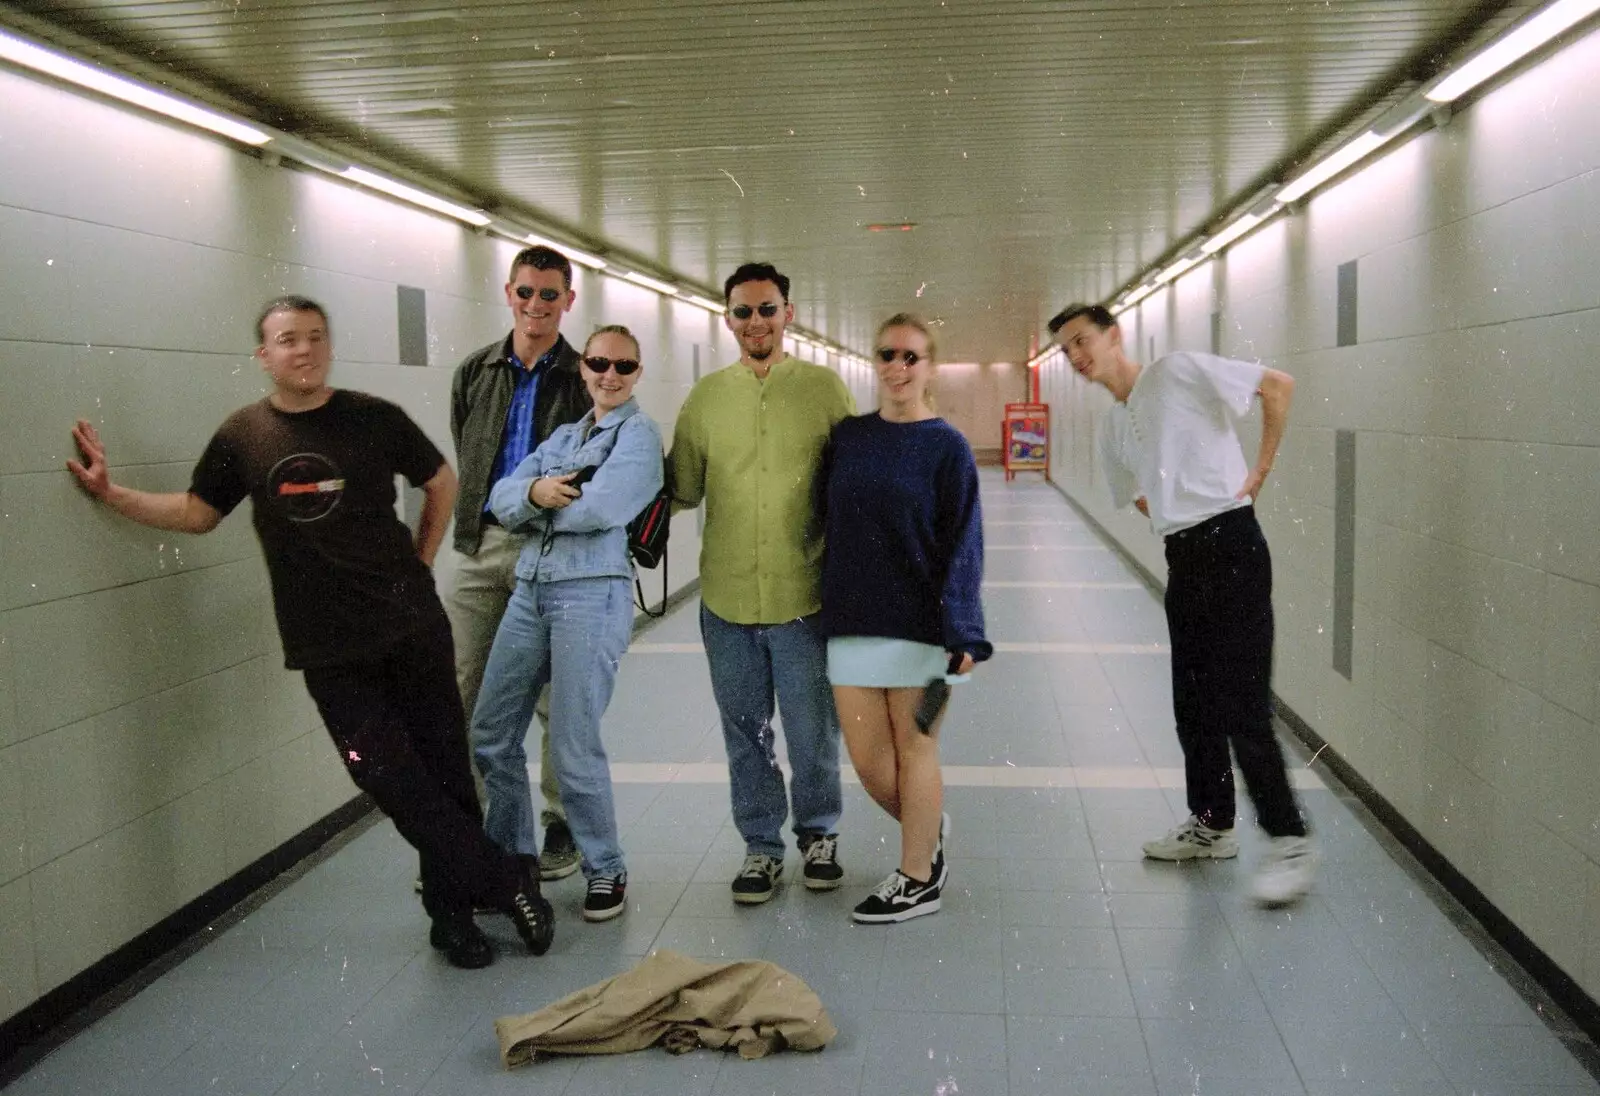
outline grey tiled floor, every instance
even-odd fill
[[[550,886],[560,922],[553,951],[541,960],[521,955],[503,919],[484,919],[502,954],[485,972],[453,971],[426,946],[426,923],[411,891],[415,859],[381,820],[26,1073],[7,1092],[123,1096],[292,1093],[553,1094],[1097,1094],[1101,1096],[1577,1096],[1600,1091],[1562,1037],[1588,1055],[1593,1049],[1542,1017],[1514,987],[1526,979],[1477,948],[1433,890],[1394,858],[1344,798],[1294,761],[1327,860],[1318,891],[1293,911],[1260,912],[1242,894],[1261,839],[1241,826],[1241,861],[1184,867],[1142,862],[1138,844],[1184,814],[1159,604],[1048,486],[985,474],[988,619],[1001,653],[955,696],[946,732],[951,879],[943,913],[901,926],[852,926],[846,912],[896,861],[894,828],[852,783],[841,828],[846,887],[828,896],[789,886],[766,908],[736,909],[725,890],[743,848],[729,825],[722,748],[692,604],[647,631],[626,659],[606,728],[631,874],[629,912],[606,926],[581,923],[578,877]],[[556,1060],[509,1073],[499,1068],[493,1024],[623,970],[654,947],[671,947],[706,958],[765,957],[802,975],[820,994],[841,1033],[824,1053],[747,1062],[703,1052],[678,1059],[655,1051],[608,1059]]]

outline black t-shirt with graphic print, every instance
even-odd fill
[[[253,523],[265,555],[287,668],[300,669],[369,659],[443,615],[430,570],[418,559],[412,535],[396,514],[395,474],[418,486],[433,477],[445,461],[439,451],[399,406],[363,393],[337,389],[322,407],[302,412],[281,412],[265,399],[234,412],[218,429],[194,469],[190,492],[226,515],[247,495],[253,501]]]

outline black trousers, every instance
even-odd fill
[[[1211,828],[1230,829],[1235,822],[1235,793],[1230,743],[1261,826],[1270,836],[1304,836],[1307,828],[1288,780],[1281,748],[1271,726],[1270,687],[1274,631],[1270,553],[1252,507],[1233,510],[1165,538],[1169,575],[1165,604],[1171,643],[1171,662],[1177,734],[1185,757],[1187,800],[1192,815]]]
[[[304,670],[304,680],[355,785],[370,796],[420,855],[424,907],[435,920],[469,918],[474,905],[505,907],[518,889],[518,862],[486,837],[469,765],[465,721],[455,674],[452,637],[442,610],[438,622],[366,660]]]

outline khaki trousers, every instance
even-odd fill
[[[482,541],[475,557],[456,553],[457,566],[455,582],[445,603],[454,639],[458,683],[469,728],[480,688],[488,656],[507,604],[517,582],[514,568],[526,538],[509,533],[497,525],[484,526]],[[541,769],[540,788],[544,802],[541,818],[543,825],[566,818],[549,749],[549,686],[542,690],[535,709],[541,729],[540,759]],[[483,794],[481,778],[474,765],[473,770],[481,801]]]

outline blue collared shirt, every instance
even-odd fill
[[[489,483],[491,488],[512,471],[536,448],[535,429],[535,406],[539,380],[545,370],[554,364],[564,344],[564,340],[559,335],[554,345],[540,357],[532,369],[527,369],[514,353],[508,357],[514,376],[514,387],[500,446],[493,464]],[[486,500],[484,511],[489,512],[490,508]]]

